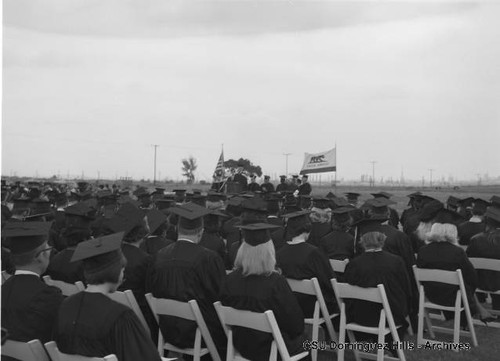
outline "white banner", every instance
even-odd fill
[[[336,148],[323,152],[313,154],[305,153],[304,162],[300,174],[317,173],[336,171]]]

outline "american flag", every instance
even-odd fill
[[[220,182],[224,181],[225,177],[224,163],[224,159],[223,150],[222,150],[218,161],[213,175],[214,182]]]

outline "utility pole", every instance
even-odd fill
[[[288,156],[292,154],[290,153],[283,153],[284,156],[285,154],[286,160],[286,168],[285,175],[288,176]]]
[[[376,161],[372,161],[370,162],[372,165],[372,187],[375,187],[375,163],[377,163]]]
[[[154,147],[154,176],[153,185],[156,185],[156,159],[157,151],[157,147],[159,147],[159,145],[155,144],[151,145]]]
[[[430,186],[432,189],[432,174],[434,170],[433,169],[429,169],[430,175]]]

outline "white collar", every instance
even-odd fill
[[[34,275],[39,278],[40,276],[40,275],[32,271],[24,270],[16,270],[15,273],[15,275]]]
[[[189,242],[195,244],[196,244],[195,242],[189,239],[183,238],[178,238],[177,242],[178,241],[184,241]]]
[[[286,242],[289,244],[294,245],[298,244],[303,243],[306,241],[306,238],[304,234],[302,234],[300,235],[295,237],[290,241]]]
[[[480,217],[476,216],[472,216],[469,220],[469,222],[474,223],[481,223],[482,221],[482,219]]]
[[[366,253],[371,253],[380,252],[383,250],[380,248],[376,249],[372,249],[363,251]]]

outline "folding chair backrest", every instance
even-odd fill
[[[287,278],[287,281],[289,285],[293,292],[295,292],[310,295],[316,295],[316,288],[315,290],[313,279],[317,284],[317,278],[310,279],[298,280]]]
[[[488,270],[496,271],[500,272],[500,261],[499,259],[495,259],[481,258],[471,257],[469,259],[472,264],[477,271],[477,269]]]
[[[346,283],[340,283],[333,279],[332,278],[332,283],[336,296],[341,299],[346,299],[346,298],[363,300],[383,304],[383,299],[379,288],[363,288],[358,286],[354,286]],[[339,304],[341,301],[339,299]]]
[[[195,299],[185,302],[170,299],[156,298],[150,293],[145,295],[145,296],[157,322],[159,323],[159,316],[161,315],[178,317],[196,322],[197,326],[213,360],[221,360],[214,343],[209,330],[203,317],[197,301]]]
[[[414,264],[413,268],[416,280],[418,285],[420,286],[420,282],[437,282],[460,286],[461,270],[452,271],[448,271],[439,269],[426,269],[418,268]]]
[[[128,307],[131,308],[138,317],[141,323],[144,327],[147,333],[150,334],[150,329],[140,308],[132,291],[130,290],[126,290],[122,292],[120,290],[107,295],[111,298],[111,299]]]
[[[22,342],[10,340],[7,340],[5,344],[1,348],[1,352],[2,356],[7,356],[12,357],[19,360],[26,361],[48,361],[50,360],[41,342],[37,339],[26,342]]]
[[[260,313],[244,310],[238,310],[231,307],[223,306],[218,300],[214,305],[220,320],[225,330],[229,340],[233,338],[228,335],[232,332],[232,327],[236,326],[248,328],[263,332],[272,333],[274,340],[271,349],[271,353],[273,353],[276,346],[283,360],[289,360],[290,356],[287,349],[273,312],[270,310]]]
[[[46,349],[49,354],[52,361],[118,361],[117,357],[113,354],[103,357],[90,357],[78,355],[72,355],[63,353],[59,351],[55,342],[51,341],[45,344]]]
[[[85,288],[84,284],[80,281],[78,281],[73,284],[58,280],[54,280],[49,276],[48,275],[43,277],[44,282],[48,285],[50,286],[54,286],[60,289],[61,290],[63,295],[66,296],[70,296],[77,293],[85,290]]]
[[[5,271],[2,271],[2,284],[11,277],[11,275]]]
[[[344,273],[346,267],[349,262],[349,259],[340,260],[330,259],[330,264],[331,266],[334,271],[340,273]]]

